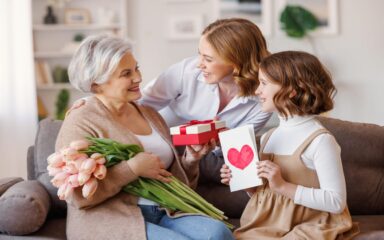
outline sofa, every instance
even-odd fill
[[[61,125],[61,121],[46,119],[40,122],[34,146],[30,147],[27,154],[28,170],[28,180],[17,178],[6,178],[0,179],[0,240],[17,239],[65,239],[66,218],[66,203],[58,199],[56,193],[57,189],[50,184],[50,178],[47,173],[46,168],[47,164],[46,159],[54,150],[55,140]],[[372,124],[356,123],[330,118],[318,117],[318,119],[336,138],[341,147],[343,164],[347,187],[347,197],[348,205],[354,221],[359,223],[361,233],[354,238],[358,240],[365,239],[384,239],[384,127]],[[230,222],[237,226],[243,209],[248,200],[248,196],[242,191],[230,193],[228,187],[220,184],[219,170],[222,162],[206,161],[201,163],[201,172],[197,191],[206,199],[225,212]]]

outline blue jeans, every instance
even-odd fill
[[[204,216],[197,216],[193,215],[175,218],[170,218],[164,210],[160,210],[158,206],[142,205],[137,205],[140,207],[145,220],[147,240],[173,240],[179,240],[203,239],[216,240],[233,240],[234,238],[230,230],[220,221]]]

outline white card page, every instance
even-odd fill
[[[220,141],[225,163],[231,170],[232,177],[230,181],[230,188],[231,192],[262,185],[262,180],[257,175],[256,162],[259,161],[258,153],[255,138],[254,129],[252,125],[246,125],[244,126],[221,132],[219,134]]]

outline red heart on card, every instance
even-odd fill
[[[240,153],[237,149],[233,148],[230,148],[227,153],[227,157],[229,162],[235,167],[240,169],[243,170],[250,164],[253,159],[254,155],[254,153],[252,149],[249,145],[243,145],[240,151]]]

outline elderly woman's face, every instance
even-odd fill
[[[120,101],[125,102],[129,102],[137,100],[141,97],[140,86],[142,80],[140,71],[137,62],[131,53],[127,53],[121,60],[117,68],[110,78],[106,83],[100,85],[100,94],[112,100]]]

